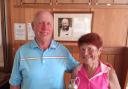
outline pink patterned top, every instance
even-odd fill
[[[109,89],[109,82],[108,73],[111,68],[101,62],[100,61],[100,66],[97,68],[93,77],[89,79],[87,75],[87,73],[84,68],[82,63],[82,66],[81,64],[78,68],[77,67],[75,71],[77,71],[75,75],[76,75],[77,78],[76,83],[78,85],[78,89]]]

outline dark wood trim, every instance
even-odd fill
[[[122,54],[124,51],[125,47],[104,47],[103,50],[103,52],[101,53],[109,55],[110,54]]]
[[[122,79],[122,89],[125,89],[126,83],[126,79],[128,76],[127,77],[128,73],[128,48],[126,46],[125,48],[124,52],[125,51],[124,55],[124,59],[122,63],[123,64],[122,67],[121,75],[123,76]]]
[[[9,81],[10,74],[5,73],[1,72],[0,73],[0,87],[1,87]]]
[[[13,12],[12,13],[13,9],[12,5],[13,7],[13,2],[11,0],[7,0],[7,14],[8,12],[7,17],[7,25],[8,29],[7,27],[8,35],[8,45],[7,43],[8,47],[8,57],[9,61],[8,59],[8,65],[6,70],[9,72],[11,72],[12,68],[13,60],[14,55],[13,54],[13,44],[14,42],[12,32],[13,32],[12,28],[13,29],[12,25],[13,26],[12,14]]]
[[[8,53],[7,42],[7,30],[6,25],[7,27],[6,22],[7,24],[6,19],[6,13],[5,15],[6,11],[5,8],[6,10],[5,5],[5,0],[1,0],[1,26],[2,30],[1,28],[2,34],[2,38],[3,52],[3,56],[4,60],[3,58],[4,62],[4,71],[6,71],[6,69],[7,65],[6,67],[8,60],[8,56],[7,53],[8,55],[7,51]]]

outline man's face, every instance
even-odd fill
[[[37,40],[41,42],[43,40],[47,39],[51,39],[52,38],[53,30],[53,17],[48,13],[40,13],[36,18],[33,23],[33,28],[35,35],[36,40]]]
[[[68,19],[63,19],[62,22],[62,27],[64,30],[68,30],[69,26],[69,22]]]

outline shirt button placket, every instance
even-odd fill
[[[42,51],[41,59],[41,63],[45,63],[44,56],[44,51]]]

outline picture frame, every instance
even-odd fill
[[[54,13],[54,40],[61,41],[76,41],[83,35],[91,32],[92,22],[92,15],[94,14],[90,13]]]

